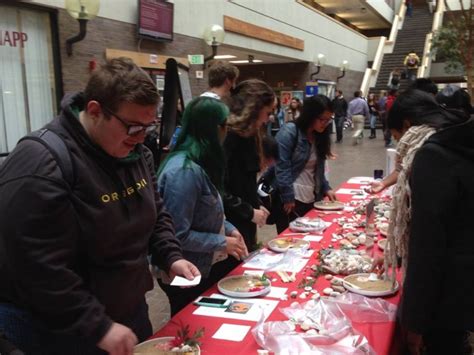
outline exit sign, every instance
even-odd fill
[[[198,54],[194,55],[188,55],[188,60],[191,65],[200,65],[204,64],[204,55]]]

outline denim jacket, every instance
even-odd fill
[[[297,128],[296,124],[292,123],[288,123],[281,128],[276,137],[279,148],[279,159],[275,167],[276,183],[283,203],[294,201],[295,197],[294,193],[293,184],[298,176],[303,170],[310,157],[311,151],[311,145],[307,138],[306,134]],[[325,175],[325,160],[318,157],[316,166],[315,177],[315,193],[316,201],[321,200],[326,192],[331,189]]]
[[[165,207],[172,216],[177,237],[181,243],[184,257],[197,266],[203,277],[208,277],[211,268],[214,252],[226,250],[226,241],[225,236],[230,234],[236,227],[224,220],[225,235],[220,235],[224,216],[224,210],[222,201],[219,193],[203,169],[197,164],[191,161],[184,168],[185,153],[175,155],[169,160],[158,178],[158,190],[164,201]]]

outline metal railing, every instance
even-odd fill
[[[423,49],[422,65],[418,68],[417,77],[427,77],[430,75],[432,60],[433,62],[432,49],[432,40],[435,31],[439,29],[442,25],[445,8],[444,1],[439,1],[436,7],[436,11],[434,14],[432,27],[431,31],[426,36],[424,50]]]
[[[393,52],[393,48],[397,37],[398,31],[403,25],[403,21],[405,16],[406,10],[406,6],[404,0],[400,5],[399,11],[394,17],[390,34],[388,39],[382,36],[379,42],[374,60],[371,68],[366,68],[360,89],[366,95],[371,87],[375,86],[381,66],[384,54]]]

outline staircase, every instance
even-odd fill
[[[396,68],[400,69],[400,73],[405,70],[403,63],[404,59],[410,50],[414,50],[422,60],[426,36],[432,29],[433,14],[430,13],[427,5],[415,5],[413,9],[413,17],[405,16],[403,28],[398,31],[393,53],[384,55],[376,84],[370,91],[377,93],[381,90],[387,90],[388,80],[392,71]],[[409,84],[407,79],[401,79],[399,91],[406,89]]]

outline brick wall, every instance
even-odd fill
[[[211,50],[203,40],[178,34],[175,33],[173,42],[158,42],[137,38],[135,25],[109,19],[99,18],[89,21],[87,35],[85,39],[73,45],[73,55],[68,57],[66,53],[65,44],[66,39],[78,33],[78,23],[69,16],[65,10],[59,10],[58,21],[64,93],[81,90],[85,87],[89,74],[89,61],[95,58],[99,63],[105,61],[105,49],[108,48],[179,57],[185,57],[189,54],[209,54]],[[287,64],[248,65],[239,66],[241,73],[240,81],[253,77],[259,78],[267,82],[273,87],[277,88],[277,83],[283,81],[286,89],[295,90],[304,90],[305,82],[309,80],[310,74],[315,71],[314,65],[310,63],[289,63]],[[338,87],[345,93],[347,98],[352,97],[352,93],[359,88],[363,77],[363,72],[348,71],[344,78],[340,79]],[[192,93],[195,97],[207,88],[207,71],[204,71],[204,79],[196,79],[195,71],[204,69],[200,66],[191,66],[189,75]],[[322,80],[335,81],[340,72],[338,68],[327,65],[322,67],[321,71],[317,77]]]
[[[72,19],[65,10],[59,10],[58,21],[64,93],[83,90],[89,77],[89,61],[95,58],[99,63],[105,61],[105,49],[107,48],[148,53],[168,56],[185,57],[189,54],[208,54],[211,50],[203,40],[182,35],[175,34],[173,42],[157,42],[144,39],[140,41],[137,37],[135,25],[113,20],[101,18],[96,18],[88,23],[87,35],[85,39],[73,45],[73,55],[68,57],[66,52],[65,43],[66,39],[79,33],[78,22]],[[202,66],[192,66],[190,70],[190,82],[193,95],[198,95],[207,88],[207,81],[206,72],[204,79],[196,79],[195,70],[202,70]]]
[[[278,90],[305,90],[305,83],[310,80],[310,74],[316,71],[315,66],[311,63],[288,63],[285,64],[249,65],[243,65],[239,66],[241,80],[252,78],[258,78],[267,82],[272,87],[276,89],[279,82],[284,82],[284,87]],[[348,70],[343,78],[339,79],[337,88],[343,91],[345,98],[352,98],[354,91],[359,89],[363,78],[364,73]],[[319,74],[314,78],[316,79],[336,82],[341,72],[338,68],[326,65],[321,68]]]

